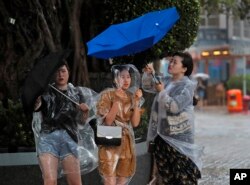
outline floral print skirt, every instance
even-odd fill
[[[182,154],[170,145],[163,140],[159,135],[155,140],[155,147],[154,156],[158,172],[157,185],[197,185],[197,181],[200,177],[201,179],[201,174],[198,168],[193,161],[183,154]]]

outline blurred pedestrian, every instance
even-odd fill
[[[216,89],[215,95],[217,100],[217,104],[220,105],[225,105],[226,90],[223,82],[219,82],[221,83],[216,84],[215,91]]]
[[[198,83],[197,88],[197,92],[199,99],[199,104],[202,108],[205,104],[206,92],[206,86],[204,80],[201,78],[197,78]]]
[[[148,141],[154,141],[155,145],[153,152],[157,168],[157,184],[172,185],[186,184],[193,185],[197,184],[198,179],[201,178],[201,156],[203,148],[194,144],[194,121],[193,98],[197,83],[189,78],[193,70],[193,61],[189,53],[178,52],[173,54],[173,57],[169,64],[168,72],[172,76],[163,78],[160,83],[156,83],[154,88],[150,89],[142,84],[143,89],[148,92],[157,93],[152,106],[149,126],[148,131]],[[151,65],[144,69],[144,76],[151,76],[153,81],[154,79],[152,73],[154,70]]]

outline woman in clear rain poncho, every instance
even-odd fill
[[[112,73],[113,77],[113,81],[116,87],[114,88],[107,89],[101,92],[99,101],[97,103],[97,113],[101,119],[101,123],[105,125],[113,125],[122,127],[122,140],[120,146],[109,146],[99,145],[99,172],[103,179],[105,185],[124,185],[129,183],[135,172],[136,164],[135,146],[134,137],[133,127],[137,127],[139,125],[141,116],[141,111],[140,107],[143,103],[142,92],[139,88],[140,80],[140,74],[136,68],[130,64],[125,65],[116,65],[111,68]]]
[[[158,84],[155,80],[154,75],[154,68],[150,65],[146,66],[142,79],[142,87],[145,91],[157,94],[154,100],[151,110],[150,122],[148,130],[148,141],[154,141],[155,145],[154,152],[153,152],[157,170],[157,184],[176,185],[185,184],[192,185],[197,184],[197,180],[201,177],[201,156],[203,152],[203,148],[194,144],[194,121],[193,98],[197,83],[189,78],[193,69],[193,62],[191,56],[187,53],[176,52],[173,56],[169,63],[168,72],[171,76],[162,78]],[[155,81],[153,86],[151,82]]]
[[[57,184],[57,178],[62,175],[66,175],[67,182],[71,185],[82,185],[81,175],[89,172],[96,168],[98,160],[97,157],[97,147],[94,141],[94,133],[88,123],[89,117],[93,112],[92,109],[94,105],[94,97],[97,93],[85,87],[75,87],[70,83],[68,83],[69,75],[69,69],[66,60],[58,69],[55,75],[55,84],[51,85],[45,93],[37,99],[35,106],[35,110],[33,117],[32,125],[35,137],[37,154],[45,185]]]

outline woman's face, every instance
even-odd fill
[[[187,69],[186,67],[183,67],[182,60],[184,59],[179,56],[175,56],[170,60],[168,68],[168,73],[174,75],[183,75],[181,74],[185,75],[184,74]]]
[[[131,77],[128,71],[126,70],[124,70],[120,72],[120,76],[118,80],[120,86],[123,90],[127,90],[130,86],[131,82]]]
[[[57,70],[56,75],[56,85],[61,86],[67,85],[69,77],[69,72],[66,66],[67,65],[64,65],[62,66]]]

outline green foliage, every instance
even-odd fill
[[[188,0],[190,1],[182,0],[175,1],[167,0],[154,0],[156,1],[148,0],[122,0],[118,1],[112,0],[106,0],[105,4],[108,9],[105,16],[108,25],[106,27],[112,24],[128,21],[132,19],[142,15],[148,12],[153,11],[169,8],[175,6],[180,14],[180,19],[170,32],[157,44],[145,54],[152,58],[158,57],[166,52],[182,51],[183,50],[190,47],[193,43],[196,37],[198,31],[200,10],[200,4],[198,0]]]
[[[0,105],[0,129],[1,133],[0,138],[0,145],[1,147],[20,146],[30,146],[28,147],[34,146],[34,139],[31,124],[28,120],[28,118],[24,115],[21,103],[19,102],[16,103],[10,100],[8,102],[8,109],[4,108],[1,102]]]
[[[243,90],[243,75],[236,75],[238,76],[234,76],[230,77],[230,78],[227,82],[227,88],[230,89],[239,89]],[[246,75],[247,89],[247,94],[250,95],[250,75]]]
[[[142,114],[141,119],[141,121],[139,126],[135,128],[134,129],[135,134],[135,138],[139,138],[146,139],[148,125],[149,121],[149,117],[146,111]]]
[[[241,0],[237,1],[233,0],[200,0],[201,6],[207,11],[208,15],[220,13],[228,15],[232,15],[236,18],[238,18],[241,20],[247,19],[249,18],[250,6],[250,0]]]

